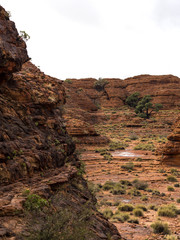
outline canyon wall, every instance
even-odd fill
[[[152,103],[159,103],[163,104],[163,109],[167,110],[180,108],[180,78],[170,75],[155,76],[147,75],[141,75],[123,80],[119,79],[103,79],[97,80],[92,78],[82,79],[68,79],[63,82],[67,96],[67,100],[65,106],[65,116],[68,132],[73,136],[78,137],[78,142],[92,144],[96,143],[103,144],[108,142],[108,139],[104,139],[95,132],[94,125],[95,123],[106,121],[107,117],[100,109],[117,108],[124,106],[126,98],[134,92],[139,92],[143,96],[148,94],[152,96]]]
[[[169,135],[168,140],[169,140],[168,142],[162,151],[162,155],[163,155],[162,159],[162,163],[174,166],[180,166],[180,116],[179,116],[175,124],[174,123],[173,131],[171,135]]]
[[[31,63],[26,61],[29,59],[26,49],[26,45],[18,34],[13,22],[9,20],[7,12],[0,6],[0,123],[0,235],[0,239],[12,240],[19,239],[38,239],[39,236],[44,239],[61,239],[63,233],[63,239],[81,239],[104,240],[112,239],[117,240],[121,238],[114,225],[108,222],[96,209],[96,200],[87,187],[87,183],[83,178],[83,167],[80,162],[75,151],[75,145],[71,138],[68,134],[62,117],[63,109],[66,100],[66,96],[62,81],[48,76],[43,73]]]

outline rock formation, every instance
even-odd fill
[[[158,76],[142,75],[123,80],[119,79],[102,79],[98,80],[90,78],[88,79],[70,79],[66,80],[63,84],[65,88],[67,96],[67,101],[65,107],[65,118],[67,122],[67,129],[70,134],[77,137],[80,142],[93,143],[107,143],[108,139],[103,139],[102,140],[100,136],[94,137],[96,135],[93,125],[101,121],[101,122],[106,120],[106,116],[100,111],[96,111],[100,108],[117,108],[122,107],[125,103],[126,97],[135,92],[140,92],[141,96],[151,94],[154,103],[159,103],[163,104],[163,109],[179,108],[180,96],[180,78],[170,75]],[[98,85],[102,85],[101,87]]]
[[[180,116],[179,116],[174,126],[174,129],[171,135],[169,135],[168,140],[169,140],[162,152],[163,156],[162,161],[162,163],[175,166],[180,166]]]
[[[121,239],[116,227],[110,223],[97,211],[95,206],[96,200],[88,189],[86,181],[82,178],[83,168],[75,152],[75,146],[71,138],[67,133],[62,116],[63,108],[65,101],[65,91],[60,80],[47,76],[38,69],[30,62],[24,64],[22,70],[18,72],[21,68],[22,64],[28,60],[25,43],[18,35],[14,23],[9,20],[8,15],[4,9],[0,6],[0,77],[1,81],[0,90],[0,195],[0,239],[7,239],[11,240],[20,239],[38,239],[39,234],[46,239],[60,239],[60,234],[65,234],[68,239],[91,239],[95,240],[108,239]],[[72,237],[72,228],[75,231]],[[64,227],[66,231],[63,232]]]

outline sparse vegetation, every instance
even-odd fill
[[[171,204],[167,205],[165,205],[160,207],[158,211],[158,216],[163,216],[170,217],[172,218],[177,216],[178,210],[175,205]]]
[[[100,78],[98,79],[100,80],[95,81],[94,84],[94,88],[98,91],[103,91],[105,86],[109,83],[107,80]]]
[[[112,210],[108,209],[105,209],[103,212],[104,217],[108,219],[110,219],[113,215],[113,214]]]
[[[169,175],[167,178],[168,181],[171,182],[177,182],[177,178],[175,176]]]
[[[139,217],[145,216],[144,215],[142,209],[139,208],[135,208],[133,211],[134,216]]]
[[[167,223],[159,222],[161,221],[157,221],[152,224],[151,225],[152,229],[153,227],[153,232],[157,234],[169,234],[170,232],[169,227]]]
[[[126,211],[130,212],[133,211],[134,207],[132,204],[120,204],[118,208],[119,211]]]

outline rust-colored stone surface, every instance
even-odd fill
[[[8,15],[8,14],[2,6],[0,6],[0,77],[0,81],[4,80],[4,75],[9,75],[13,72],[19,71],[21,68],[22,64],[28,60],[29,60],[26,49],[26,44],[18,34],[17,30],[15,26],[14,22],[10,21]],[[1,79],[1,78],[2,73],[3,75],[3,79]]]
[[[87,216],[88,228],[94,231],[93,238],[88,235],[88,240],[108,240],[110,235],[114,239],[121,239],[116,227],[105,219],[102,214],[98,213],[95,206],[96,200],[89,190],[80,170],[80,162],[75,153],[75,145],[66,130],[62,115],[65,102],[65,91],[61,81],[44,74],[30,62],[25,63],[21,71],[10,75],[21,68],[21,64],[27,60],[27,53],[25,49],[25,45],[14,32],[17,33],[15,26],[8,18],[4,9],[0,7],[0,26],[2,30],[5,26],[5,31],[0,32],[1,48],[1,64],[0,72],[1,76],[0,97],[0,239],[12,240],[25,238],[19,237],[19,234],[24,233],[26,237],[30,226],[30,219],[33,220],[32,228],[35,220],[39,221],[37,226],[41,228],[44,222],[40,213],[38,220],[36,213],[33,218],[30,211],[27,216],[24,211],[24,204],[29,194],[37,194],[51,203],[49,214],[57,214],[59,208],[70,208],[74,217],[86,207],[91,214]],[[12,35],[12,41],[8,34]],[[13,25],[14,31],[11,30]]]
[[[168,140],[169,140],[162,152],[163,156],[162,161],[162,163],[170,165],[179,166],[180,166],[180,116],[179,116],[174,126],[174,129],[171,135],[169,135]]]

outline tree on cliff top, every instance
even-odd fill
[[[151,102],[152,98],[150,95],[146,95],[142,98],[139,97],[139,92],[136,92],[132,94],[126,99],[126,103],[130,106],[135,108],[135,113],[140,117],[147,119],[149,119],[153,111],[159,112],[158,111],[163,108],[163,105],[158,103],[154,104]]]

